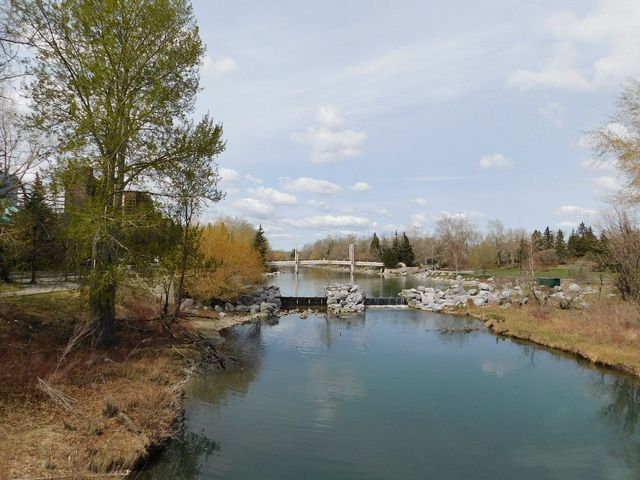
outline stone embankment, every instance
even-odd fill
[[[443,288],[419,286],[415,288],[402,290],[400,294],[407,302],[407,306],[427,311],[439,312],[447,309],[469,305],[479,306],[492,305],[498,305],[506,309],[514,305],[524,305],[529,303],[531,293],[527,293],[522,286],[509,282],[498,286],[492,278],[484,282],[474,279],[462,280],[459,276],[448,289]],[[582,307],[586,306],[586,296],[596,292],[590,287],[583,288],[572,282],[564,288],[559,287],[549,290],[545,288],[535,289],[533,293],[545,303],[562,308]]]
[[[279,312],[282,306],[281,295],[279,287],[273,286],[259,287],[251,294],[241,296],[233,303],[227,302],[223,305],[215,305],[214,309],[222,315],[233,312],[240,313],[247,313],[258,316],[266,316],[273,315]]]
[[[364,311],[366,294],[358,285],[350,284],[344,284],[326,287],[327,309],[331,312],[337,314],[359,313]]]

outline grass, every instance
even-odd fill
[[[57,368],[59,357],[76,326],[86,318],[85,299],[78,293],[58,293],[47,295],[4,298],[0,300],[0,479],[68,475],[72,478],[82,478],[91,473],[124,472],[171,435],[173,422],[180,410],[180,384],[183,374],[184,359],[173,350],[165,335],[161,335],[155,325],[127,315],[129,328],[123,325],[117,346],[106,350],[93,350],[85,346],[73,350]],[[46,382],[48,393],[43,390],[39,378]],[[68,398],[67,409],[60,398]]]
[[[549,307],[530,306],[505,310],[498,307],[470,307],[469,311],[487,320],[487,324],[494,332],[515,337],[576,354],[593,362],[610,366],[640,376],[640,309],[637,305],[617,299],[594,300],[583,310],[562,310]]]
[[[535,269],[535,277],[544,277],[559,278],[563,280],[571,280],[582,283],[596,284],[600,282],[600,273],[592,271],[592,265],[585,262]],[[488,277],[510,279],[519,278],[528,276],[528,272],[518,267],[501,267],[497,268],[488,269],[483,276],[479,272],[463,275],[469,277],[490,278]],[[611,282],[611,274],[608,273],[604,274],[604,283]]]

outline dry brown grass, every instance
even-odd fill
[[[180,385],[184,360],[171,348],[166,336],[160,335],[155,325],[142,322],[133,324],[136,315],[128,315],[130,328],[121,330],[117,346],[108,350],[91,350],[86,345],[71,351],[57,369],[58,360],[76,324],[84,320],[83,301],[79,294],[62,294],[2,299],[0,312],[0,479],[40,476],[72,475],[76,479],[88,474],[125,471],[171,434],[173,423],[180,409]],[[73,399],[70,409],[64,407],[37,385],[40,377],[52,388]]]
[[[582,310],[569,310],[551,309],[541,314],[540,307],[534,306],[504,310],[496,307],[482,309],[476,308],[471,311],[488,319],[488,326],[498,333],[533,341],[543,345],[577,354],[594,362],[605,364],[640,376],[640,309],[636,304],[616,299],[597,300],[592,298],[588,307]]]

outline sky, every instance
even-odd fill
[[[205,221],[221,216],[240,216],[264,228],[273,248],[290,249],[329,235],[387,233],[399,230],[433,232],[436,221],[444,215],[465,215],[483,229],[490,219],[500,219],[507,227],[570,229],[582,221],[593,223],[621,182],[610,163],[593,164],[587,132],[610,123],[622,85],[630,78],[640,78],[640,0],[417,0],[233,1],[194,0],[194,10],[207,51],[201,71],[201,88],[196,114],[209,113],[223,125],[227,149],[218,159],[225,199],[206,210]]]

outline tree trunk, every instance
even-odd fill
[[[33,230],[32,244],[31,267],[31,275],[30,284],[37,284],[36,277],[36,265],[37,243],[37,227],[34,227]]]
[[[92,286],[89,296],[89,300],[92,318],[94,322],[93,338],[92,341],[93,345],[100,345],[104,346],[112,344],[115,340],[116,294],[116,286],[115,282],[109,282],[109,284],[102,286]]]

